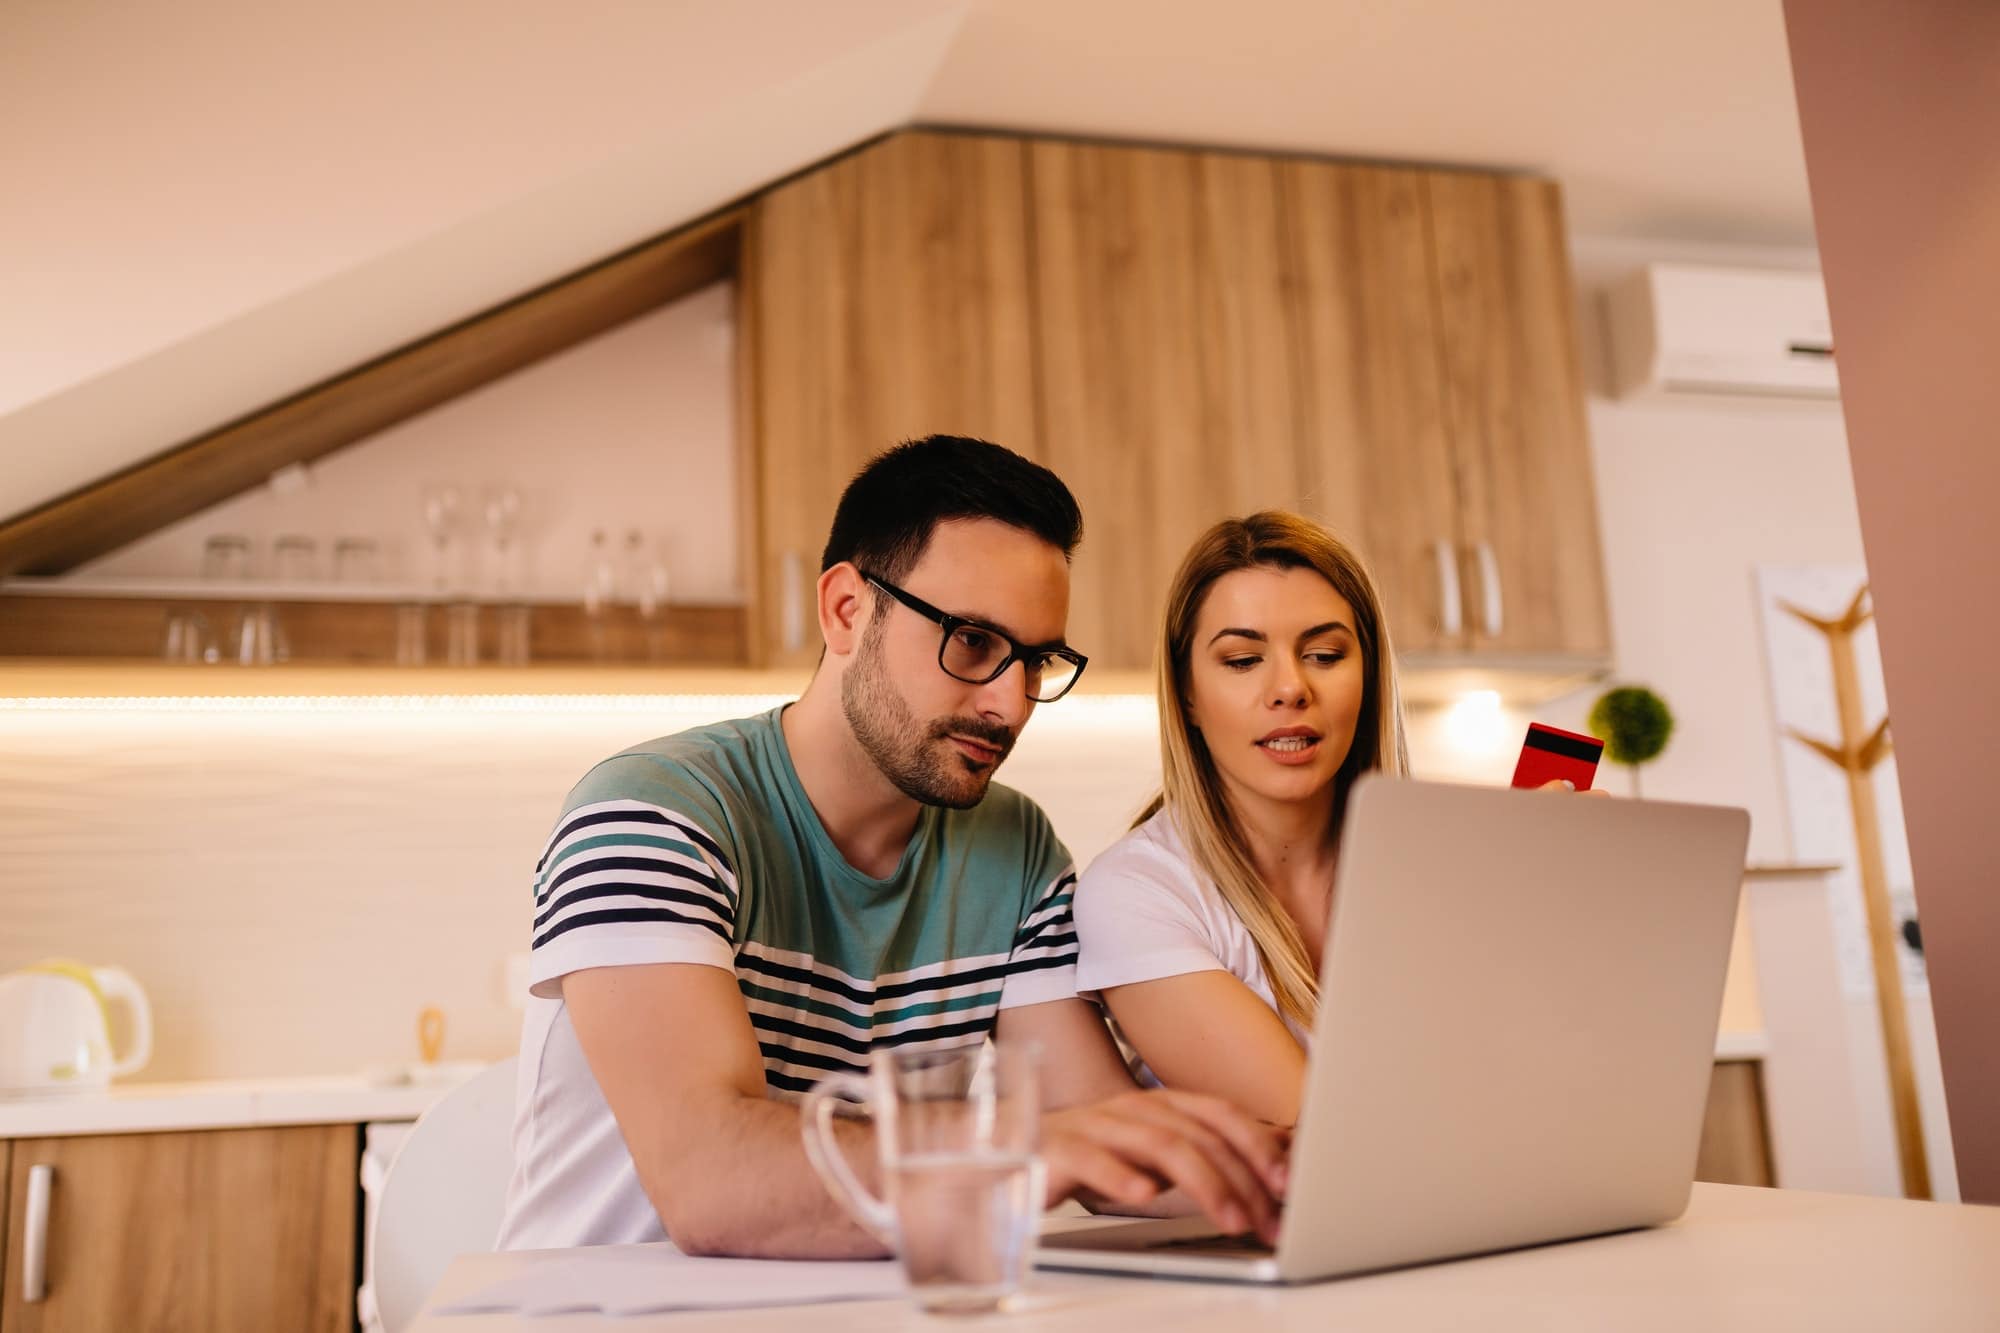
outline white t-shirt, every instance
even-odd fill
[[[948,1051],[980,1045],[1006,1009],[1074,996],[1071,860],[1044,814],[1026,798],[995,783],[978,807],[923,810],[899,867],[887,878],[870,877],[846,864],[797,779],[777,710],[651,741],[597,766],[574,788],[535,872],[528,1000],[517,1076],[513,1170],[497,1249],[535,1249],[662,1240],[664,1231],[578,1039],[562,995],[569,973],[608,966],[662,963],[706,965],[732,974],[759,1047],[767,1095],[792,1100],[830,1072],[863,1072],[873,1049]]]
[[[1252,935],[1208,876],[1199,871],[1168,814],[1163,809],[1096,857],[1080,877],[1073,906],[1078,942],[1077,984],[1079,993],[1094,998],[1115,987],[1210,970],[1230,972],[1276,1013],[1278,1006]],[[1158,1079],[1141,1063],[1135,1071],[1147,1085],[1157,1086]],[[1303,1046],[1310,1038],[1287,1019],[1287,1027]]]

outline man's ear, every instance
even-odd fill
[[[817,584],[817,606],[819,626],[828,651],[837,656],[849,656],[860,642],[872,600],[872,591],[851,562],[840,562],[822,573]]]

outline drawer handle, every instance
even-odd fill
[[[1504,612],[1501,581],[1494,547],[1489,541],[1478,544],[1477,553],[1482,583],[1484,632],[1489,638],[1502,635],[1504,624]]]
[[[22,1298],[24,1303],[41,1303],[46,1297],[47,1234],[54,1168],[46,1163],[29,1167],[27,1183],[23,1249]]]

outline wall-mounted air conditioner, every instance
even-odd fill
[[[1747,394],[1832,399],[1839,396],[1830,324],[1823,285],[1817,272],[1718,268],[1653,263],[1607,292],[1607,319],[1615,392],[1621,396],[1645,392]]]

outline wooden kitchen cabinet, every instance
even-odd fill
[[[1453,453],[1444,415],[1424,172],[1291,160],[1280,167],[1289,221],[1291,279],[1289,308],[1299,373],[1299,452],[1312,463],[1313,475],[1295,505],[1357,547],[1367,560],[1386,605],[1393,645],[1404,654],[1454,652],[1463,649],[1463,599],[1451,596],[1462,540]]]
[[[26,1139],[13,1142],[4,1231],[6,1276],[0,1287],[0,1333],[51,1333],[111,1329],[294,1330],[344,1333],[353,1327],[356,1271],[358,1130],[352,1124]],[[46,1295],[28,1304],[21,1282],[28,1174],[38,1164],[55,1171],[47,1225]]]
[[[1428,663],[1592,663],[1608,658],[1609,639],[1559,194],[1547,181],[1242,155],[1035,141],[1029,153],[1036,283],[1035,345],[1047,459],[1079,495],[1087,533],[1076,563],[1070,638],[1106,667],[1146,667],[1167,584],[1188,543],[1214,519],[1278,505],[1314,516],[1359,549],[1377,577],[1399,651]]]
[[[1696,1167],[1697,1180],[1728,1184],[1767,1186],[1776,1184],[1761,1076],[1761,1061],[1752,1060],[1717,1061],[1712,1077]]]
[[[8,1273],[16,1274],[17,1281],[20,1270],[8,1248],[9,1218],[12,1210],[9,1186],[12,1142],[0,1139],[0,1310],[4,1310],[8,1284]]]
[[[1294,447],[1294,385],[1286,320],[1284,235],[1276,164],[1270,158],[1038,141],[1030,149],[1036,281],[1035,349],[1048,462],[1074,491],[1084,514],[1085,537],[1074,563],[1069,640],[1103,667],[1147,666],[1167,587],[1190,540],[1216,518],[1274,504],[1296,504],[1310,484],[1309,460]]]
[[[1030,291],[1023,142],[1016,138],[907,132],[890,138],[771,190],[756,201],[749,215],[741,277],[746,479],[755,497],[753,652],[766,665],[811,665],[820,649],[813,604],[821,552],[840,493],[868,457],[895,443],[935,432],[989,438],[1029,457],[1040,457],[1029,321]]]
[[[742,266],[745,413],[754,526],[753,661],[808,665],[818,650],[811,602],[819,550],[840,490],[862,462],[889,443],[936,430],[986,435],[1056,469],[1081,502],[1086,536],[1075,559],[1069,639],[1101,668],[1146,668],[1168,584],[1190,541],[1214,519],[1277,505],[1315,516],[1362,551],[1380,583],[1398,650],[1427,665],[1591,666],[1608,660],[1609,637],[1559,192],[1552,183],[1511,177],[1228,153],[946,133],[898,134],[772,190],[751,207]]]
[[[1430,172],[1425,180],[1434,256],[1445,419],[1457,475],[1469,649],[1485,653],[1536,658],[1609,659],[1610,638],[1567,253],[1559,188],[1547,181],[1469,172]]]

